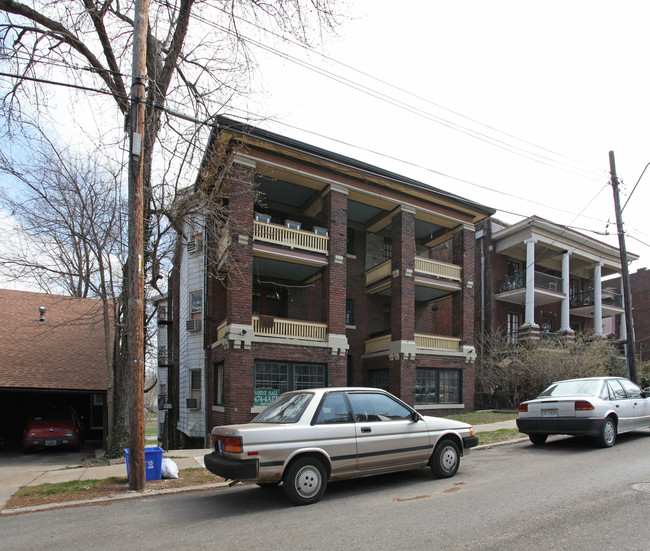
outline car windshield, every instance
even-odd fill
[[[571,380],[554,383],[540,394],[538,397],[543,397],[584,396],[596,396],[600,395],[601,388],[603,384],[603,380]]]
[[[299,420],[304,410],[313,397],[312,393],[303,392],[305,393],[290,393],[281,395],[276,401],[254,418],[252,422],[263,423],[294,423]]]

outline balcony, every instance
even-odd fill
[[[594,290],[593,288],[576,293],[570,294],[570,302],[571,314],[590,318],[594,317]],[[603,290],[601,295],[602,315],[604,317],[612,316],[624,313],[623,299],[622,295],[614,292]]]
[[[321,233],[292,228],[276,224],[255,220],[253,238],[256,241],[262,242],[289,248],[327,255],[329,237]]]
[[[460,290],[462,280],[461,276],[462,270],[460,266],[415,256],[414,266],[415,300],[424,302],[438,299]],[[366,286],[368,294],[380,294],[388,297],[391,292],[391,260],[389,259],[373,267],[366,271]]]
[[[446,336],[422,334],[415,334],[414,338],[417,350],[431,350],[451,352],[457,352],[461,351],[461,343],[460,338]],[[385,335],[381,335],[365,341],[365,353],[370,354],[389,350],[392,337],[389,333]]]
[[[325,342],[327,339],[327,324],[322,323],[293,320],[281,318],[275,318],[271,316],[252,316],[252,323],[255,335],[260,336],[314,341]]]
[[[557,302],[563,299],[565,295],[562,291],[563,282],[562,278],[541,272],[534,271],[535,306],[540,306]],[[508,276],[498,282],[496,299],[502,301],[520,305],[525,304],[526,286],[526,274],[523,272],[519,272]]]

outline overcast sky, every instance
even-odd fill
[[[534,214],[572,227],[616,246],[614,201],[609,179],[609,150],[614,150],[624,204],[650,158],[649,135],[650,1],[605,1],[450,0],[356,0],[340,5],[346,16],[334,37],[325,36],[320,54],[268,40],[269,46],[309,66],[258,49],[256,53],[261,75],[256,84],[258,93],[238,105],[255,116],[273,118],[262,125],[274,131],[387,168],[500,210],[496,215],[509,223]],[[650,168],[623,212],[628,250],[641,256],[631,270],[650,265],[650,233],[647,210],[650,188]],[[242,111],[229,110],[229,114],[242,118]]]
[[[650,159],[650,3],[646,0],[543,0],[401,0],[338,0],[342,23],[334,35],[324,35],[317,50],[310,51],[266,34],[263,48],[252,48],[258,65],[253,94],[224,109],[223,113],[240,119],[263,120],[261,127],[368,162],[497,209],[497,217],[511,223],[535,214],[618,247],[612,189],[609,183],[609,150],[614,150],[624,204]],[[647,211],[650,198],[650,168],[638,185],[624,211],[627,250],[640,256],[630,271],[650,265],[650,230]],[[0,211],[0,246],[10,233]],[[237,27],[246,36],[256,33],[242,21]],[[96,105],[91,108],[94,118],[99,117]]]

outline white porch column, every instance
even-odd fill
[[[524,241],[526,245],[526,282],[525,305],[525,318],[524,327],[539,327],[534,322],[534,312],[535,304],[534,300],[535,286],[534,287],[535,279],[535,239],[529,239]]]
[[[602,263],[598,261],[594,266],[594,336],[602,336],[602,292],[601,271]]]
[[[573,333],[573,332],[570,328],[570,278],[569,264],[570,254],[568,251],[563,253],[562,258],[562,291],[564,295],[561,306],[561,323],[560,332],[564,334]]]
[[[619,340],[627,340],[627,333],[626,316],[624,311],[620,317]],[[625,297],[621,289],[621,304],[624,309],[625,307]],[[621,284],[622,287],[622,281]]]

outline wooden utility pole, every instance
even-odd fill
[[[129,431],[129,480],[131,490],[143,490],[145,486],[144,389],[144,280],[143,257],[143,153],[142,149],[144,129],[146,86],[146,42],[148,19],[148,0],[136,0],[135,4],[131,100],[130,113],[129,197],[128,260],[127,328],[128,364],[127,371],[130,375],[130,396],[126,397],[130,404]]]
[[[637,374],[635,354],[635,342],[632,311],[629,273],[628,260],[622,218],[622,212],[619,195],[619,183],[616,172],[614,152],[610,150],[609,154],[611,181],[614,195],[615,209],[618,236],[620,252],[622,275],[622,287],[624,300],[624,304],[626,327],[626,354],[628,373],[628,377],[632,382],[637,383]]]

